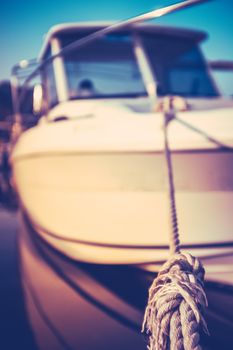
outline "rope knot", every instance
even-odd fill
[[[150,337],[149,350],[163,350],[168,348],[176,350],[181,349],[189,350],[194,349],[196,350],[201,349],[199,345],[199,331],[201,326],[207,334],[208,332],[207,327],[203,315],[203,311],[207,304],[206,296],[203,288],[204,280],[204,269],[200,261],[187,253],[177,253],[168,260],[163,266],[160,272],[150,288],[148,304],[146,308],[142,331],[146,330]]]

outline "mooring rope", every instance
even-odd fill
[[[200,261],[189,254],[180,252],[180,247],[178,223],[175,198],[175,190],[171,154],[168,138],[168,126],[171,120],[175,119],[175,112],[172,102],[172,98],[168,97],[164,99],[163,109],[164,117],[164,144],[166,163],[167,167],[170,210],[170,222],[171,226],[170,235],[170,249],[171,257],[162,267],[157,277],[150,288],[149,293],[148,304],[146,308],[142,328],[149,336],[149,341],[148,350],[201,350],[200,339],[200,334],[203,330],[208,333],[207,326],[203,316],[204,310],[207,305],[207,299],[203,288],[204,278],[204,269]]]
[[[164,133],[164,149],[167,167],[168,185],[169,183],[168,189],[170,209],[170,224],[171,228],[170,233],[170,250],[171,254],[178,253],[180,250],[179,231],[175,197],[175,189],[173,173],[172,164],[171,154],[169,146],[168,135],[168,126],[170,121],[174,118],[174,114],[172,108],[170,105],[170,100],[168,100],[169,105],[165,106],[164,117],[164,123],[163,127]]]
[[[224,143],[223,143],[199,128],[181,119],[176,116],[174,116],[174,119],[181,124],[186,127],[195,132],[199,134],[205,138],[210,142],[214,144],[218,147],[224,150],[228,150],[232,151],[233,149],[233,147]]]

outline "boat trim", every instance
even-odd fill
[[[122,249],[139,250],[169,250],[169,245],[144,245],[122,244],[115,244],[100,242],[88,241],[79,239],[71,238],[66,238],[62,237],[55,233],[50,231],[39,224],[33,219],[30,214],[21,201],[21,206],[23,209],[23,211],[26,216],[36,232],[40,231],[44,234],[53,238],[57,240],[89,246],[92,246],[106,248]],[[233,241],[227,241],[223,242],[204,243],[184,244],[180,244],[181,249],[204,249],[209,248],[207,249],[224,248],[233,247]],[[136,263],[139,264],[140,262]]]
[[[95,151],[89,150],[81,150],[76,152],[68,151],[63,151],[57,152],[53,151],[47,152],[38,152],[23,154],[24,155],[11,156],[11,163],[13,159],[15,161],[20,161],[33,158],[48,157],[52,156],[54,157],[58,157],[66,155],[68,156],[77,154],[80,156],[93,155],[101,153],[101,155],[113,155],[123,153],[128,155],[135,154],[135,150],[126,150],[120,151],[108,150],[110,151],[102,150]],[[208,152],[209,153],[214,153],[218,152],[219,153],[223,152],[225,153],[229,153],[233,152],[231,148],[227,148],[212,146],[198,149],[172,149],[172,154],[181,154],[188,153],[193,154],[191,153],[199,154]],[[150,154],[155,155],[164,153],[162,148],[157,150],[148,150],[140,151],[140,154]]]
[[[67,82],[64,65],[63,56],[57,56],[53,61],[53,66],[56,85],[58,99],[58,103],[60,103],[68,100],[68,93]],[[60,43],[58,39],[54,37],[51,41],[51,52],[53,56],[57,55],[61,50]]]
[[[146,53],[143,47],[142,41],[138,35],[134,35],[134,51],[139,68],[141,72],[142,78],[146,89],[151,102],[151,110],[153,110],[153,108],[156,102],[157,96],[157,85],[154,74],[153,73],[151,65]]]
[[[39,61],[42,61],[52,38],[57,35],[63,32],[76,31],[85,31],[90,30],[94,32],[117,23],[113,21],[108,22],[100,21],[90,21],[92,22],[69,23],[65,23],[53,26],[48,32],[45,37],[45,39],[42,48],[39,53]],[[155,33],[167,35],[171,34],[175,36],[179,36],[180,35],[184,37],[196,39],[194,40],[199,41],[205,40],[208,36],[206,32],[199,30],[190,29],[184,28],[172,27],[154,24],[135,24],[128,30],[132,30],[141,32],[145,31]],[[116,30],[119,32],[120,30]]]

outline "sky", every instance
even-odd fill
[[[149,11],[181,1],[153,0],[119,0],[115,1],[105,0],[55,0],[57,1],[45,0],[36,1],[30,0],[8,0],[1,3],[0,12],[0,26],[1,30],[0,39],[0,80],[7,79],[10,77],[10,72],[13,65],[23,59],[35,58],[38,54],[43,41],[44,34],[48,31],[50,27],[58,23],[86,21],[109,20],[117,21],[131,17]],[[156,23],[184,27],[200,29],[208,32],[209,38],[202,46],[204,52],[208,59],[226,59],[233,60],[233,0],[210,0],[205,3],[171,14],[167,15],[156,20]],[[233,73],[225,73],[224,84],[233,91]]]

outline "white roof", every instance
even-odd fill
[[[44,43],[41,50],[39,54],[39,60],[41,60],[46,51],[51,39],[56,36],[62,33],[90,31],[97,31],[102,29],[115,23],[113,22],[95,22],[90,22],[66,23],[56,25],[52,27],[48,32],[45,37]],[[198,41],[205,39],[207,36],[206,32],[191,29],[174,27],[164,26],[159,25],[155,24],[138,24],[130,27],[130,30],[152,33],[167,35],[178,36],[183,37],[192,38]],[[124,31],[129,29],[124,27]],[[118,28],[117,32],[121,31]]]

